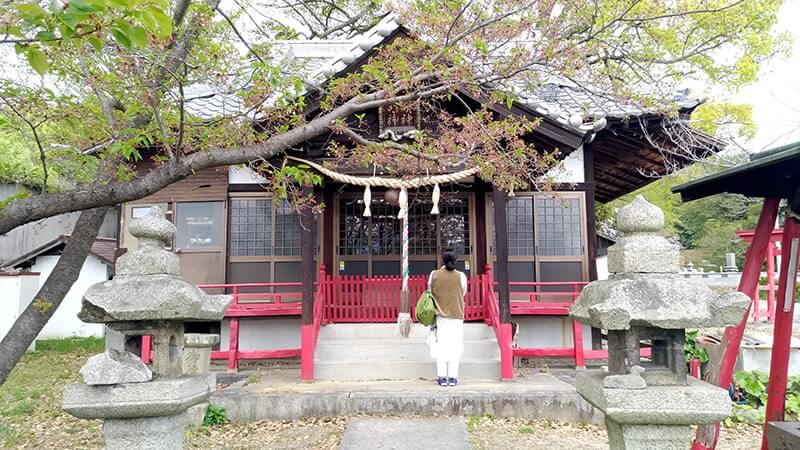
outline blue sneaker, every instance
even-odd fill
[[[456,378],[448,378],[447,381],[447,385],[450,386],[456,386],[458,382]]]
[[[445,387],[443,386],[448,386],[448,378],[444,377],[438,377],[437,380],[437,384],[440,386]]]

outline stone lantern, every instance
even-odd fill
[[[617,212],[617,229],[624,234],[608,251],[609,279],[589,283],[570,310],[571,318],[608,332],[608,371],[587,371],[578,375],[576,386],[579,394],[605,414],[611,449],[689,449],[691,441],[691,425],[717,423],[732,414],[731,402],[726,390],[687,376],[684,348],[686,328],[721,327],[739,324],[751,302],[748,296],[738,292],[718,294],[700,282],[678,276],[679,268],[679,248],[661,235],[664,224],[663,212],[640,196]],[[639,357],[643,342],[650,343],[651,359],[646,361]]]
[[[138,239],[139,248],[120,257],[116,264],[116,275],[113,280],[93,285],[85,292],[79,318],[88,323],[103,323],[123,337],[117,347],[108,343],[106,352],[91,357],[81,370],[85,384],[72,384],[65,387],[63,409],[76,417],[90,419],[104,419],[103,432],[107,449],[181,449],[183,444],[183,434],[187,419],[186,409],[208,399],[215,386],[213,375],[183,375],[184,321],[220,321],[232,299],[230,295],[208,295],[194,285],[180,279],[180,265],[177,255],[163,248],[171,244],[176,230],[158,207],[152,207],[144,217],[131,221],[129,232]],[[144,335],[152,337],[153,357],[151,367],[146,366],[138,356]]]

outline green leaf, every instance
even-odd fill
[[[126,0],[108,0],[111,6],[120,9],[128,9],[129,7],[129,2]]]
[[[72,30],[76,29],[79,22],[79,17],[75,14],[66,10],[57,15],[57,19],[67,27]]]
[[[36,3],[21,3],[14,6],[17,10],[22,15],[23,19],[35,22],[45,18],[47,14],[43,8]]]
[[[30,47],[27,51],[26,55],[29,63],[34,70],[40,75],[46,74],[49,70],[49,64],[45,55],[42,51],[35,47]]]
[[[142,11],[142,18],[148,16],[147,22],[151,32],[155,33],[158,37],[163,38],[169,36],[172,32],[172,19],[160,9],[154,6],[149,6]],[[142,22],[145,22],[144,18]]]
[[[110,28],[110,32],[115,41],[122,47],[126,49],[130,50],[132,46],[131,40],[129,38],[122,30],[117,27]]]
[[[92,35],[87,38],[87,40],[92,46],[96,51],[101,52],[103,48],[103,44],[102,41],[95,36]]]
[[[138,25],[130,28],[127,34],[134,46],[138,48],[145,48],[147,45],[149,40],[148,35],[144,28]]]
[[[40,41],[55,41],[57,38],[54,34],[48,31],[40,31],[36,34],[35,38]]]

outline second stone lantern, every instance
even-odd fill
[[[623,234],[618,242],[609,248],[608,259],[610,276],[608,280],[595,281],[586,286],[569,313],[573,319],[608,332],[608,371],[589,371],[579,374],[575,384],[579,394],[605,414],[611,449],[689,449],[691,438],[691,425],[718,422],[731,414],[731,403],[726,390],[687,376],[684,348],[686,328],[721,327],[738,324],[744,316],[750,303],[750,298],[739,292],[718,294],[700,282],[679,277],[679,248],[662,236],[664,221],[663,211],[638,195],[633,202],[617,211],[617,229]],[[643,342],[652,348],[649,362],[639,357]]]

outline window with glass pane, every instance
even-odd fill
[[[177,204],[176,219],[176,247],[183,249],[218,247],[223,246],[223,202],[185,202]]]
[[[268,256],[272,254],[271,234],[272,220],[272,201],[267,199],[230,199],[230,228],[229,253],[230,256]]]
[[[371,207],[372,219],[370,224],[372,255],[400,255],[401,238],[400,222],[397,218],[397,208],[391,206],[381,199],[373,202]]]
[[[461,256],[470,254],[470,244],[469,235],[470,231],[469,216],[469,201],[465,198],[461,198],[445,197],[440,200],[440,245],[442,252],[446,249],[451,249],[455,251],[457,255]]]
[[[283,199],[275,208],[275,236],[274,247],[276,256],[296,256],[300,254],[301,225],[299,216],[294,208]]]
[[[343,199],[340,201],[339,216],[339,251],[341,255],[369,255],[369,249],[368,236],[367,232],[369,221],[369,217],[363,217],[363,200],[359,199]]]
[[[133,219],[140,218],[147,214],[147,213],[151,208],[151,206],[143,206],[139,207],[132,207],[131,210],[131,218]]]
[[[581,227],[580,200],[576,198],[558,198],[542,197],[537,200],[537,219],[536,226],[538,230],[539,254],[543,256],[582,256]]]
[[[535,251],[533,205],[533,198],[529,197],[517,197],[513,198],[508,198],[506,205],[507,225],[507,235],[509,251],[509,256],[535,256]]]
[[[409,216],[409,254],[417,256],[434,256],[438,254],[437,245],[436,218],[430,215],[430,211],[432,207],[432,201],[424,199],[415,199],[410,207]]]

